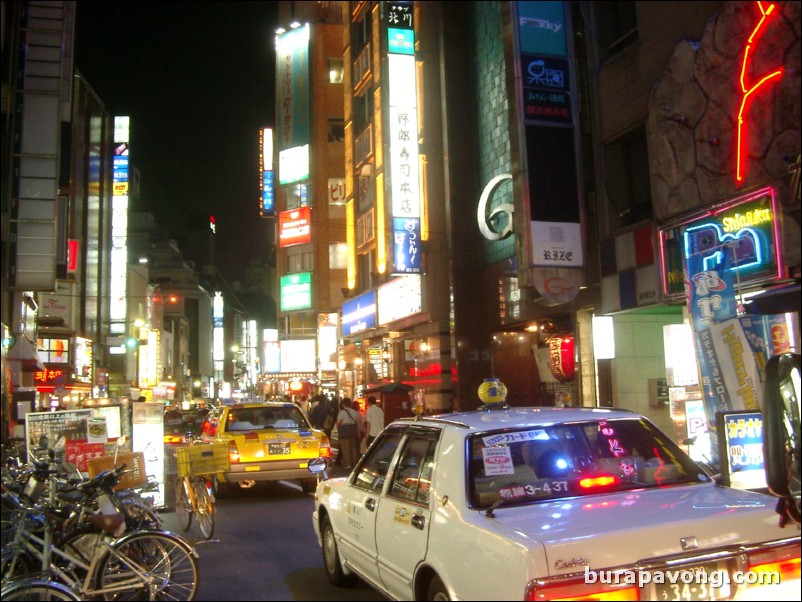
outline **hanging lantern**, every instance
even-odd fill
[[[554,335],[549,340],[550,366],[553,376],[558,380],[563,383],[572,381],[575,376],[575,361],[574,357],[575,349],[574,337],[571,335]]]

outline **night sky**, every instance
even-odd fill
[[[274,36],[277,9],[276,2],[76,2],[76,42],[75,65],[112,115],[131,115],[131,163],[141,171],[141,200],[131,210],[151,212],[180,244],[186,235],[185,217],[192,213],[212,213],[217,219],[216,257],[219,269],[229,283],[241,279],[250,258],[266,258],[269,252],[268,236],[272,238],[272,221],[259,218],[258,128],[274,124]]]

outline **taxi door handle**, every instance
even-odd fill
[[[418,514],[414,514],[411,519],[411,525],[419,530],[423,530],[425,526],[425,519],[423,515]]]
[[[376,505],[376,500],[373,498],[368,498],[365,503],[365,507],[369,510],[371,511],[375,511]]]

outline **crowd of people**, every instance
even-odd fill
[[[351,469],[361,455],[362,451],[368,447],[384,428],[384,412],[373,395],[367,398],[367,407],[364,417],[349,397],[337,398],[330,398],[318,393],[311,401],[306,399],[299,401],[299,406],[308,416],[314,428],[323,430],[330,440],[335,426],[337,427],[339,452],[335,461],[345,469]]]

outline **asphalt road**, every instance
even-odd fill
[[[286,600],[385,601],[385,597],[361,581],[349,588],[339,588],[329,584],[322,566],[322,555],[312,525],[313,498],[311,494],[304,494],[296,482],[278,482],[258,485],[252,489],[218,499],[215,532],[211,541],[204,541],[194,521],[187,533],[178,527],[173,511],[162,513],[165,528],[185,537],[195,544],[198,552],[201,582],[197,600],[206,601],[229,600]]]

